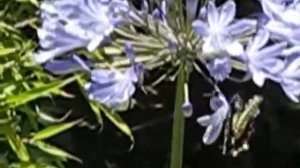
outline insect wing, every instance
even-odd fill
[[[216,125],[212,125],[212,124],[208,126],[203,136],[203,143],[207,145],[209,145],[215,142],[219,136],[221,132],[223,126],[223,122],[220,123]]]
[[[197,123],[204,127],[209,126],[211,124],[212,120],[212,119],[211,115],[205,115],[203,116],[202,116],[198,118],[197,119]]]

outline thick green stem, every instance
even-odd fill
[[[171,161],[170,168],[180,168],[182,167],[183,155],[184,133],[184,127],[185,121],[182,109],[182,105],[184,100],[184,81],[185,77],[184,68],[184,63],[181,63],[177,80],[176,98],[175,105],[175,109],[173,117],[173,123],[172,140],[171,157]]]

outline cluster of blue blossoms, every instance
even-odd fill
[[[235,18],[236,12],[236,5],[233,0],[229,0],[218,7],[213,1],[209,1],[198,10],[197,7],[200,0],[186,0],[184,15],[174,15],[170,7],[175,1],[164,0],[155,8],[145,0],[139,9],[126,0],[47,0],[41,4],[41,13],[42,25],[38,32],[41,49],[33,55],[33,60],[55,75],[63,75],[78,72],[85,72],[89,78],[84,87],[89,99],[96,101],[112,108],[129,100],[135,92],[137,84],[142,82],[144,71],[154,68],[168,62],[175,66],[182,61],[193,62],[190,64],[195,64],[195,60],[204,64],[214,82],[215,94],[211,99],[211,107],[213,114],[200,117],[197,121],[200,125],[207,127],[203,140],[204,144],[211,144],[218,138],[227,114],[231,111],[229,103],[222,91],[218,88],[218,84],[231,77],[232,69],[245,71],[247,79],[252,79],[257,86],[262,87],[267,79],[279,83],[288,98],[295,102],[299,102],[300,88],[300,0],[260,0],[263,11],[258,18]],[[190,116],[192,108],[187,95],[183,106],[186,116]],[[110,58],[95,56],[95,53],[105,53],[111,46],[118,51],[108,54]],[[125,67],[113,66],[121,63],[117,61],[119,57],[126,63]],[[142,31],[135,28],[140,27]]]

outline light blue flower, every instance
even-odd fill
[[[89,98],[90,99],[106,105],[107,106],[113,108],[118,105],[123,103],[130,99],[130,97],[134,94],[135,90],[135,83],[142,82],[144,73],[144,65],[140,63],[135,63],[131,66],[123,71],[115,69],[99,69],[101,68],[92,69],[94,65],[94,62],[90,60],[83,60],[78,56],[74,55],[65,59],[58,60],[54,60],[50,61],[45,64],[44,68],[54,74],[59,75],[63,75],[72,73],[80,71],[85,72],[90,76],[90,82],[86,83],[84,87]]]
[[[75,55],[72,55],[66,59],[56,60],[52,60],[45,63],[44,67],[45,69],[53,74],[58,75],[64,75],[72,73],[79,71],[90,71],[90,67],[92,67],[94,63],[93,61],[89,60],[82,60],[79,56]]]
[[[276,82],[276,75],[277,77],[279,73],[284,67],[284,61],[281,57],[284,50],[287,47],[287,43],[285,42],[276,43],[269,46],[265,46],[269,40],[270,34],[269,32],[264,29],[259,29],[256,34],[256,35],[253,39],[248,45],[245,52],[242,56],[242,58],[248,66],[249,73],[252,75],[252,78],[255,84],[260,87],[263,86],[265,80],[268,79],[275,80]]]
[[[229,104],[224,94],[219,91],[218,91],[216,96],[212,97],[210,101],[210,104],[211,108],[214,112],[213,114],[209,115],[205,115],[198,118],[197,121],[201,126],[207,127],[205,132],[203,136],[203,143],[208,145],[213,143],[216,141],[220,134],[223,126],[224,121],[226,118],[231,109]]]
[[[85,85],[85,89],[88,93],[89,99],[102,103],[112,108],[113,108],[127,101],[131,98],[134,93],[136,89],[135,87],[135,83],[142,82],[144,73],[144,65],[140,63],[135,63],[135,52],[132,44],[129,42],[125,44],[124,50],[126,54],[132,65],[128,68],[123,71],[121,71],[114,69],[108,69],[110,70],[102,69],[96,69],[91,71],[91,81]]]
[[[167,11],[168,5],[166,0],[163,0],[161,3],[160,7],[157,8],[153,11],[152,16],[153,14],[153,18],[160,20],[164,22],[167,22],[167,17],[166,19],[167,15]]]
[[[134,82],[137,82],[137,76],[135,75],[134,68],[132,67],[123,72],[114,69],[110,70],[99,69],[93,70],[91,72],[91,81],[86,84],[85,86],[85,90],[87,91],[89,99],[102,103],[110,107],[113,107],[126,101],[134,94],[135,90]]]
[[[140,63],[136,63],[135,58],[136,55],[135,52],[134,48],[131,42],[127,42],[124,47],[124,51],[132,66],[134,70],[133,72],[134,72],[137,77],[136,81],[141,82],[143,82],[143,79],[145,67],[144,64]]]
[[[300,90],[300,53],[292,55],[291,55],[286,58],[285,63],[284,69],[282,71],[279,75],[277,82],[280,84],[284,92],[287,96],[289,98],[293,101],[298,103],[299,102]]]
[[[136,63],[134,62],[135,60],[135,51],[131,42],[127,42],[124,47],[124,51],[126,55],[130,61],[131,65],[132,64]]]
[[[268,21],[265,25],[265,28],[271,32],[271,38],[282,40],[285,40],[298,45],[300,44],[300,18],[300,5],[300,1],[296,0],[290,1],[292,0],[286,1],[288,0],[276,0],[278,1],[270,0],[260,0],[264,13],[268,16],[269,20]]]
[[[256,21],[244,19],[245,20],[239,20],[235,21],[234,19],[236,12],[236,5],[234,1],[230,0],[217,9],[213,1],[209,1],[205,11],[206,13],[206,19],[207,23],[201,20],[197,20],[192,23],[193,28],[196,33],[204,39],[204,43],[201,50],[205,53],[209,53],[219,51],[227,51],[231,55],[240,55],[243,51],[243,47],[236,39],[235,41],[236,36],[240,35],[256,27]]]
[[[167,0],[163,0],[160,5],[156,8],[154,10],[152,13],[153,18],[162,23],[162,24],[166,29],[170,29],[167,18],[168,11],[169,5],[169,1]]]
[[[42,27],[38,31],[38,35],[42,49],[33,56],[34,61],[38,63],[43,63],[55,57],[63,54],[77,48],[85,47],[90,51],[96,49],[101,43],[113,30],[124,18],[124,14],[128,9],[127,1],[119,0],[110,0],[112,1],[104,0],[62,0],[58,1],[46,1],[42,3],[41,8]]]
[[[208,62],[206,65],[210,75],[211,76],[217,81],[221,82],[225,80],[230,74],[232,70],[232,66],[231,65],[230,60],[229,58],[224,56],[225,57],[221,57],[215,58]]]

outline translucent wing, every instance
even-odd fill
[[[223,122],[218,123],[220,124],[214,125],[209,125],[206,130],[204,135],[203,136],[203,143],[207,145],[209,145],[215,142],[219,136],[221,132],[223,126]]]
[[[198,118],[197,119],[197,123],[204,127],[205,127],[210,125],[212,121],[211,122],[212,118],[211,115],[206,115],[202,116]]]

